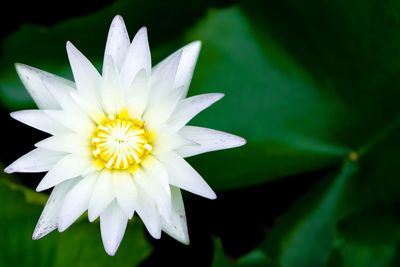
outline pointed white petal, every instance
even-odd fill
[[[77,154],[85,156],[89,156],[91,152],[90,145],[90,140],[84,138],[77,134],[71,133],[53,136],[52,136],[41,141],[35,144],[36,147],[54,151]]]
[[[41,238],[54,230],[58,227],[58,218],[59,212],[64,201],[66,195],[69,191],[80,179],[71,179],[60,184],[54,187],[54,188],[39,219],[33,234],[32,239],[36,240]]]
[[[159,212],[156,205],[147,193],[135,182],[135,185],[137,189],[137,201],[136,199],[137,205],[136,210],[146,227],[148,231],[154,238],[159,239],[161,236],[161,220]]]
[[[114,183],[114,189],[117,201],[119,205],[129,219],[131,219],[133,216],[136,204],[137,195],[137,191],[135,185],[133,181],[133,177],[127,172],[122,172],[115,174]]]
[[[204,94],[191,97],[181,100],[178,104],[171,117],[167,123],[169,128],[176,131],[180,129],[184,126],[194,117],[203,110],[207,108],[214,103],[222,98],[225,94],[215,93],[210,94]]]
[[[214,192],[204,180],[183,158],[178,155],[174,153],[170,153],[157,157],[163,164],[168,173],[169,179],[170,184],[188,191],[201,196],[211,199],[217,198]]]
[[[143,117],[143,118],[146,123],[146,127],[150,130],[163,128],[166,122],[170,117],[178,103],[181,97],[182,92],[181,88],[177,88],[177,89],[171,92],[156,104],[148,108]],[[152,99],[154,95],[152,94],[149,99]]]
[[[201,41],[195,41],[188,44],[171,55],[154,67],[153,70],[154,71],[159,68],[163,67],[163,65],[167,63],[171,58],[176,56],[177,54],[181,53],[179,64],[174,78],[174,82],[172,87],[175,88],[182,87],[183,94],[182,95],[184,98],[187,94],[188,90],[193,74],[195,66],[197,61],[201,46]]]
[[[163,129],[163,130],[157,132],[157,134],[155,138],[152,143],[152,148],[153,146],[151,153],[154,155],[160,155],[171,152],[172,151],[183,146],[191,145],[195,145],[197,144],[187,139],[176,133],[172,132],[167,129]]]
[[[100,174],[93,192],[90,202],[88,212],[89,221],[92,222],[100,216],[100,215],[107,207],[115,197],[115,193],[113,187],[113,175],[111,171],[107,169],[103,169]]]
[[[66,154],[61,152],[51,151],[40,148],[37,148],[24,155],[18,159],[8,166],[5,170],[6,173],[23,172],[43,172],[47,171],[55,165],[59,160],[63,158]]]
[[[157,206],[160,213],[167,221],[171,221],[171,202],[170,189],[167,181],[165,184],[165,180],[169,180],[168,179],[167,173],[162,165],[158,162],[154,161],[152,164],[148,164],[145,172],[141,170],[137,170],[134,174],[134,179],[137,184],[147,193]]]
[[[59,86],[69,85],[74,84],[70,81],[66,80],[62,78],[35,68],[22,64],[16,64],[16,69],[19,76],[24,85],[29,93],[32,97],[35,102],[40,109],[56,109],[61,108],[57,102],[44,85],[42,81],[43,78],[49,79],[55,84]]]
[[[39,192],[50,188],[66,180],[77,177],[82,175],[86,169],[90,166],[91,162],[87,157],[80,156],[72,154],[69,154],[57,162],[49,171],[44,177],[39,184],[36,190]]]
[[[172,210],[172,219],[171,224],[162,219],[161,223],[163,231],[172,237],[181,242],[187,245],[189,244],[189,238],[185,210],[183,202],[181,193],[179,188],[171,186]]]
[[[48,78],[44,77],[46,78],[42,78],[42,81],[51,94],[56,100],[61,108],[66,111],[72,113],[81,113],[82,111],[72,98],[71,95],[72,92],[76,92],[76,90],[73,86],[75,85],[73,84],[72,86],[64,83],[62,84],[53,79]]]
[[[45,110],[23,110],[21,111],[13,112],[10,114],[12,118],[25,124],[37,129],[53,135],[57,134],[61,134],[67,132],[67,129],[60,124],[52,118],[46,114]]]
[[[143,68],[136,76],[130,86],[127,92],[125,92],[125,97],[127,100],[128,110],[130,115],[134,118],[141,118],[145,109],[147,105],[149,94],[148,79]]]
[[[225,149],[242,146],[242,145],[246,144],[246,139],[227,133],[211,129],[199,127],[191,126],[184,126],[179,132],[182,136],[188,139],[193,141],[200,145],[186,146],[177,149],[176,151],[180,156],[184,157],[188,157],[200,154],[207,152]]]
[[[90,101],[99,108],[101,107],[98,103],[98,88],[100,88],[101,82],[101,77],[97,70],[90,62],[71,42],[67,42],[67,50],[68,56],[73,74],[77,89],[80,95],[86,99]]]
[[[106,114],[116,114],[125,106],[125,102],[122,96],[122,91],[120,85],[117,68],[114,63],[111,57],[107,57],[105,60],[105,68],[104,66],[105,73],[103,77],[103,83],[101,89],[101,103],[104,110]]]
[[[169,196],[170,194],[170,190],[169,186],[168,175],[164,167],[158,159],[151,155],[148,155],[141,163],[146,174],[147,175],[153,177],[157,177],[161,186],[165,191]]]
[[[184,90],[183,98],[187,95],[188,90],[193,74],[195,66],[197,61],[201,46],[201,41],[195,41],[189,44],[188,44],[182,48],[183,51],[179,65],[175,78],[174,87],[178,87],[183,86],[183,92]]]
[[[179,63],[182,55],[182,50],[180,50],[160,63],[152,69],[152,73],[150,78],[151,98],[149,98],[149,105],[150,107],[157,104],[162,99],[173,91],[177,89],[177,87],[174,87],[174,82]],[[182,93],[178,94],[182,96]]]
[[[82,179],[70,190],[66,196],[60,211],[58,218],[58,230],[61,232],[65,231],[68,227],[80,217],[88,208],[91,196],[98,177],[98,173],[94,172],[86,176]]]
[[[44,113],[54,121],[59,122],[63,126],[68,129],[84,137],[88,138],[92,137],[94,130],[95,132],[96,127],[95,123],[86,116],[81,116],[76,114],[72,114],[65,111],[59,110],[45,110]],[[69,131],[65,131],[62,133],[66,133]]]
[[[150,76],[151,70],[151,59],[150,50],[148,42],[147,31],[146,27],[142,27],[137,33],[134,38],[130,46],[125,59],[122,65],[120,75],[123,88],[128,88],[134,78],[140,70],[144,69],[147,76]]]
[[[81,97],[75,92],[70,92],[71,97],[79,107],[80,113],[79,113],[74,116],[82,116],[83,110],[87,115],[88,117],[98,124],[102,123],[106,117],[103,111],[96,107],[96,105],[95,105]],[[86,116],[83,117],[86,119]]]
[[[111,24],[108,35],[107,40],[105,51],[104,59],[111,57],[115,63],[119,71],[121,69],[122,63],[128,50],[130,43],[130,41],[126,27],[122,17],[118,15],[114,17],[114,18]],[[104,65],[103,67],[103,76],[104,74]]]
[[[106,208],[106,210],[100,215],[100,220],[101,234],[105,250],[110,256],[114,256],[117,250],[124,235],[126,228],[128,219],[118,205],[115,200]]]

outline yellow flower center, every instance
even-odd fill
[[[109,115],[102,124],[98,126],[92,139],[92,153],[96,160],[95,163],[102,168],[115,169],[127,169],[133,172],[141,161],[143,157],[151,151],[152,147],[149,143],[148,137],[145,130],[143,128],[143,122],[140,120],[130,120],[127,112],[123,111],[117,116]]]

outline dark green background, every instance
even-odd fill
[[[211,201],[187,194],[185,200],[191,244],[185,247],[165,235],[159,240],[150,239],[138,218],[128,225],[127,232],[115,257],[107,256],[102,247],[98,223],[89,224],[84,217],[64,233],[53,233],[38,241],[31,241],[31,235],[47,197],[31,191],[41,178],[40,174],[4,176],[0,180],[0,266],[68,266],[72,264],[86,266],[158,266],[162,264],[179,266],[400,266],[400,222],[400,156],[400,2],[372,0],[244,1],[135,1],[121,0],[113,2],[102,1],[98,6],[82,6],[78,1],[64,2],[65,10],[58,10],[50,3],[44,3],[42,7],[51,6],[50,11],[41,10],[41,3],[28,5],[23,14],[15,4],[16,19],[5,28],[0,60],[0,93],[3,145],[1,160],[5,166],[33,148],[33,144],[45,136],[10,119],[7,112],[35,107],[17,76],[12,63],[20,62],[71,78],[64,45],[69,39],[100,69],[109,24],[116,13],[123,16],[131,37],[143,24],[148,27],[153,64],[190,41],[201,40],[203,45],[189,94],[221,92],[226,95],[221,101],[199,115],[190,124],[218,129],[242,136],[249,142],[244,147],[192,157],[189,161],[217,192],[218,200]]]

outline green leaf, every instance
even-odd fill
[[[331,254],[326,266],[360,267],[369,266],[398,266],[400,263],[400,259],[398,255],[400,238],[400,232],[399,230],[400,220],[399,216],[380,211],[378,212],[371,212],[351,217],[339,223],[335,239],[335,247]]]
[[[62,233],[55,231],[47,236],[37,241],[31,239],[32,233],[43,208],[42,205],[26,202],[23,192],[19,188],[9,186],[9,182],[5,183],[1,178],[0,183],[0,200],[1,204],[0,215],[0,235],[2,239],[0,243],[0,266],[102,266],[106,265],[119,266],[136,266],[148,256],[151,252],[152,248],[145,238],[143,226],[138,221],[128,225],[124,238],[119,249],[115,257],[110,257],[105,253],[100,236],[99,224],[80,221],[71,226],[66,232]],[[33,191],[29,194],[36,194]],[[25,188],[24,191],[30,190]]]
[[[223,189],[252,185],[294,174],[322,168],[336,163],[350,152],[341,139],[341,125],[346,119],[346,108],[332,91],[321,87],[300,64],[294,60],[288,52],[281,48],[272,35],[265,35],[262,42],[257,39],[248,22],[249,18],[236,7],[228,9],[210,11],[204,20],[200,21],[195,28],[188,33],[187,40],[202,39],[203,46],[189,94],[196,94],[212,92],[225,92],[225,98],[194,119],[190,124],[218,129],[242,136],[248,140],[248,144],[242,148],[200,156],[191,161],[201,173],[206,176],[214,188]]]
[[[300,200],[296,202],[267,235],[263,245],[264,251],[269,255],[281,266],[322,266],[330,253],[329,264],[335,266],[342,261],[340,253],[350,253],[351,249],[360,250],[349,260],[349,266],[364,266],[361,262],[381,256],[391,261],[394,257],[395,247],[383,245],[375,250],[364,243],[357,249],[350,243],[349,248],[339,253],[337,248],[334,248],[334,237],[336,224],[339,220],[364,210],[388,210],[396,213],[399,204],[400,186],[398,180],[400,169],[398,162],[398,154],[400,150],[398,139],[400,132],[400,120],[395,120],[362,147],[352,156],[353,161],[346,162],[339,176],[331,178],[329,184],[325,178]],[[383,225],[389,221],[378,214],[372,218]],[[348,231],[357,234],[351,225],[357,225],[350,216],[348,220],[350,227]],[[383,230],[376,226],[369,230],[379,233]],[[394,220],[391,227],[400,227],[399,221]],[[360,262],[360,265],[352,265],[351,261]],[[343,247],[347,246],[347,239],[343,240]],[[386,266],[386,259],[378,263]],[[393,237],[398,238],[397,233],[392,232]],[[381,234],[375,234],[372,239],[380,235],[385,236]],[[371,224],[366,224],[364,230]],[[356,237],[361,239],[361,233]],[[364,245],[366,252],[362,251]]]
[[[224,252],[222,245],[221,239],[214,238],[214,256],[212,264],[212,267],[271,267],[276,266],[271,263],[271,261],[264,252],[258,249],[252,251],[238,259],[229,258]]]
[[[281,217],[274,228],[268,234],[262,246],[267,253],[277,262],[279,266],[321,266],[329,253],[332,247],[336,222],[343,216],[343,210],[341,210],[341,200],[349,179],[352,177],[357,167],[354,163],[349,162],[345,164],[338,174],[332,177],[326,177],[309,192],[293,205],[285,215]]]
[[[341,122],[341,128],[347,132],[338,131],[337,134],[342,134],[346,144],[356,148],[365,143],[384,127],[400,115],[400,107],[397,100],[400,95],[398,79],[400,48],[400,32],[396,29],[400,28],[400,5],[399,1],[359,0],[352,1],[340,0],[336,1],[300,0],[266,1],[262,2],[252,0],[243,2],[244,10],[249,19],[251,29],[262,34],[256,34],[261,43],[265,36],[274,36],[282,48],[288,51],[310,74],[315,80],[327,90],[332,90],[347,108],[346,119]]]

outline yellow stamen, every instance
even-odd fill
[[[143,128],[143,121],[136,119],[133,120],[129,118],[129,114],[125,108],[117,115],[108,115],[104,121],[98,126],[92,138],[92,153],[95,159],[96,166],[101,168],[116,169],[127,169],[130,173],[136,170],[138,165],[146,155],[150,153],[153,147],[148,143],[154,138],[150,138],[149,134]]]
[[[148,144],[145,144],[144,147],[146,150],[151,151],[152,150],[152,146]]]

